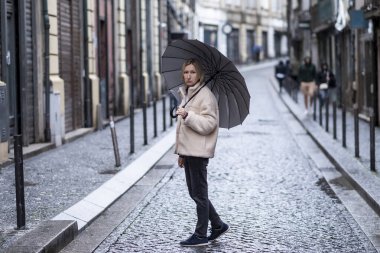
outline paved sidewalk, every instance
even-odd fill
[[[90,133],[72,142],[24,160],[25,195],[26,217],[26,230],[16,230],[16,219],[14,173],[14,165],[12,164],[0,170],[0,253],[9,248],[16,240],[32,231],[40,227],[54,234],[54,223],[61,227],[55,233],[63,233],[65,229],[80,230],[95,218],[108,206],[148,171],[174,144],[174,127],[170,127],[168,112],[166,114],[166,132],[163,131],[162,102],[157,103],[157,131],[158,137],[153,138],[153,108],[149,107],[147,111],[148,125],[148,145],[143,145],[142,110],[135,111],[135,153],[130,155],[130,119],[126,118],[116,123],[116,130],[121,160],[121,168],[116,168],[110,128]],[[76,220],[77,224],[50,222],[55,216],[55,219],[64,218]],[[43,238],[43,240],[56,240],[60,238]],[[91,210],[90,214],[81,215],[87,210]],[[39,247],[43,246],[45,242],[39,242]],[[165,109],[169,110],[169,100]]]
[[[333,163],[372,207],[380,216],[380,180],[379,176],[380,166],[380,130],[377,126],[375,129],[376,163],[377,172],[370,171],[370,150],[369,123],[361,118],[359,121],[359,143],[360,157],[355,159],[354,128],[354,118],[352,113],[348,111],[346,114],[346,149],[342,145],[342,115],[340,107],[337,110],[337,139],[333,139],[333,130],[332,107],[329,110],[330,118],[328,132],[326,130],[325,107],[323,110],[322,125],[320,125],[318,109],[315,122],[313,118],[313,114],[305,115],[304,113],[305,109],[302,94],[298,93],[298,104],[284,91],[281,94],[281,98],[285,104],[317,144],[329,158]],[[278,85],[275,79],[272,77],[272,83],[278,92]]]

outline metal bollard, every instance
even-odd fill
[[[370,119],[370,167],[371,171],[376,171],[376,167],[375,144],[375,119],[373,114],[371,114]]]
[[[153,116],[154,132],[154,137],[157,137],[157,106],[156,99],[154,99],[153,102]]]
[[[24,181],[23,160],[22,137],[21,135],[15,135],[14,138],[14,144],[15,166],[15,177],[16,195],[16,199],[17,221],[17,229],[21,229],[25,228],[25,209],[24,186]]]
[[[103,119],[102,106],[101,104],[97,104],[96,108],[97,112],[97,130],[102,130],[104,128],[103,123]]]
[[[119,151],[117,138],[115,126],[113,116],[110,116],[110,127],[112,139],[113,146],[115,158],[115,165],[116,167],[120,167],[121,166],[120,157]]]
[[[342,106],[342,146],[345,147],[346,147],[346,109],[344,103]]]
[[[337,111],[337,108],[336,101],[333,101],[333,138],[336,139],[337,139],[337,113],[336,115]]]
[[[148,144],[147,135],[147,104],[145,100],[143,103],[143,130],[144,140],[143,145],[147,145]]]
[[[166,131],[166,97],[164,94],[162,97],[163,114],[163,131]]]
[[[354,129],[355,147],[355,157],[359,157],[360,156],[359,151],[359,120],[358,111],[358,107],[356,104],[354,107]]]
[[[321,102],[319,105],[319,122],[320,126],[323,126],[323,106]]]
[[[325,102],[326,107],[325,118],[325,128],[326,132],[329,132],[329,99],[327,98]]]
[[[313,104],[313,120],[316,121],[316,117],[317,107],[317,100],[316,98]]]
[[[130,106],[130,152],[132,155],[135,151],[135,139],[134,122],[134,106],[132,103]]]

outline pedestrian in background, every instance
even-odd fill
[[[254,58],[256,62],[259,62],[260,61],[260,57],[261,49],[262,49],[260,45],[255,44],[252,48]]]
[[[283,92],[282,91],[283,84],[285,77],[286,79],[287,73],[287,68],[283,61],[281,59],[278,64],[275,67],[275,76],[279,84],[279,93]]]
[[[292,61],[290,63],[289,71],[289,75],[298,85],[298,77],[299,67],[299,63],[296,59],[292,59]],[[297,84],[297,89],[299,88]]]
[[[309,108],[311,108],[313,103],[315,92],[316,94],[317,87],[315,82],[316,78],[316,69],[315,65],[311,62],[311,58],[308,56],[304,58],[304,62],[303,63],[300,67],[298,75],[298,78],[301,85],[301,90],[304,96],[305,111],[305,115],[309,113]]]
[[[318,93],[321,105],[322,106],[327,99],[328,98],[332,100],[334,102],[336,98],[336,94],[335,90],[336,86],[336,81],[335,76],[331,70],[329,70],[327,63],[326,64],[325,62],[321,64],[321,68],[317,75],[317,77]]]
[[[207,245],[209,241],[214,241],[229,230],[229,226],[222,221],[208,197],[207,168],[208,162],[214,155],[217,140],[219,125],[219,113],[217,101],[214,95],[208,87],[204,85],[204,72],[198,60],[194,59],[190,59],[185,61],[182,67],[182,77],[185,84],[179,90],[182,100],[180,105],[176,112],[178,118],[176,132],[176,140],[175,153],[179,155],[178,160],[178,165],[185,169],[186,181],[190,197],[196,202],[197,222],[195,232],[187,239],[179,243],[183,246],[198,246]],[[207,237],[208,222],[210,219],[211,225],[211,234]]]

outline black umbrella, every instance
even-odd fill
[[[211,90],[217,99],[219,108],[219,126],[223,128],[231,128],[242,123],[249,112],[250,96],[244,78],[240,73],[232,62],[215,48],[205,44],[197,40],[175,40],[167,47],[162,57],[162,73],[166,81],[167,89],[171,91],[178,100],[178,88],[183,85],[181,70],[183,62],[188,59],[195,58],[200,61],[205,72],[205,83]]]

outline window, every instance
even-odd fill
[[[248,9],[255,9],[257,6],[257,1],[255,0],[246,0],[246,5]]]
[[[261,5],[261,8],[264,9],[269,9],[269,1],[267,0],[265,1],[260,1]]]
[[[225,4],[227,5],[234,6],[241,6],[241,0],[225,0]]]
[[[272,11],[277,12],[281,11],[281,9],[283,6],[283,1],[276,0],[272,0],[271,6],[272,10]]]

